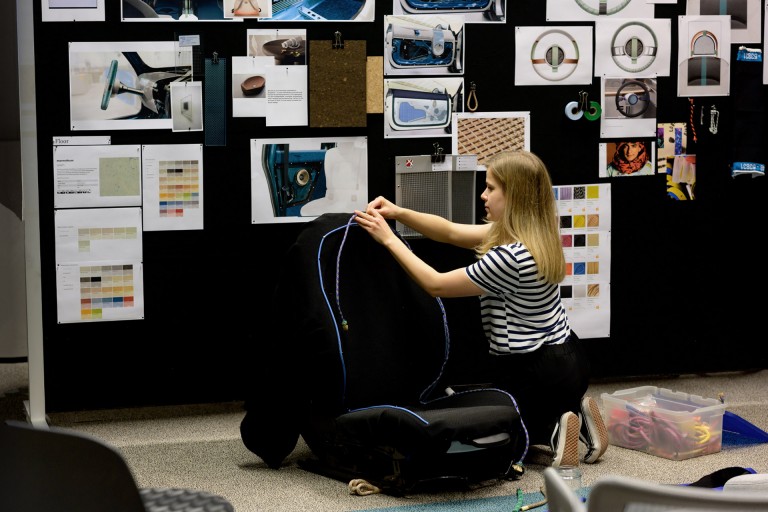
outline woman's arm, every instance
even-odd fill
[[[398,206],[380,196],[369,203],[365,213],[371,215],[375,210],[385,219],[393,219],[411,228],[432,240],[470,249],[480,244],[490,228],[490,224],[477,225],[456,223],[439,216],[420,212]]]
[[[357,223],[364,229],[378,242],[388,249],[395,259],[401,266],[418,285],[433,297],[455,297],[478,296],[484,293],[479,287],[470,280],[464,268],[457,269],[443,273],[438,272],[413,253],[397,235],[392,231],[385,218],[380,215],[377,210],[373,209],[371,214],[355,211]]]

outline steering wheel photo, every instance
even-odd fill
[[[631,118],[642,116],[648,109],[651,103],[650,91],[648,87],[644,82],[637,80],[631,80],[623,83],[616,92],[615,99],[616,108],[621,115]]]

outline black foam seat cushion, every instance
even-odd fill
[[[498,389],[467,387],[448,395],[446,388],[464,383],[447,382],[445,372],[451,352],[451,335],[443,302],[427,294],[408,275],[385,248],[376,242],[346,213],[324,214],[304,226],[282,263],[283,271],[271,302],[276,333],[262,340],[266,353],[254,378],[260,383],[246,405],[248,411],[240,427],[244,444],[272,467],[279,467],[301,435],[317,460],[314,470],[341,479],[362,478],[393,492],[405,490],[427,480],[453,478],[469,480],[505,476],[527,449],[526,435],[513,397]]]

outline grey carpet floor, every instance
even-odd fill
[[[299,467],[298,461],[311,455],[302,440],[279,470],[271,469],[242,445],[239,433],[239,423],[243,416],[242,403],[232,403],[49,414],[49,424],[90,434],[117,448],[127,461],[140,487],[182,487],[205,490],[222,495],[233,503],[237,512],[303,511],[326,512],[350,511],[510,495],[521,489],[526,493],[538,491],[543,484],[541,472],[548,464],[550,454],[546,447],[532,447],[533,457],[520,481],[492,482],[474,489],[397,497],[380,494],[365,496],[350,495],[346,483],[307,472]],[[619,474],[661,483],[690,483],[718,469],[733,466],[749,467],[760,473],[768,473],[768,442],[743,445],[724,445],[720,452],[679,462],[612,445],[595,465],[582,464],[583,484],[590,487],[602,475]],[[689,375],[660,379],[639,379],[593,383],[588,391],[602,405],[601,394],[640,386],[650,385],[710,398],[723,394],[727,409],[764,430],[768,429],[768,369],[763,371]],[[6,413],[7,402],[20,400],[24,393],[23,383],[15,388],[12,379],[0,375],[0,413]]]

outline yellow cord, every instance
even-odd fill
[[[363,479],[354,479],[349,482],[348,487],[351,494],[363,496],[374,494],[381,493],[381,489]]]

